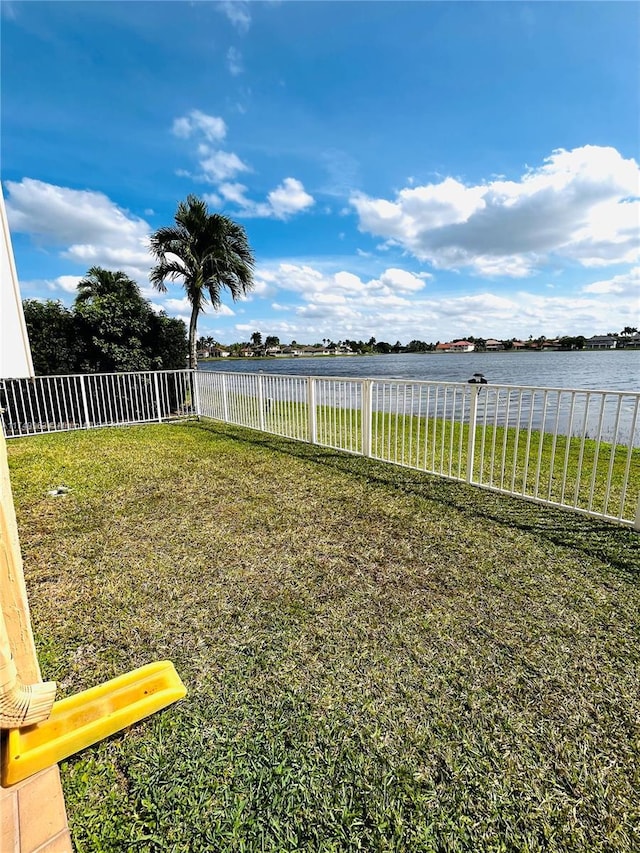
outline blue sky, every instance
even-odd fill
[[[224,343],[247,340],[253,331],[310,344],[325,338],[441,341],[464,336],[499,337],[602,333],[640,325],[639,7],[638,3],[410,2],[2,2],[2,181],[23,297],[73,301],[76,282],[92,264],[127,271],[156,306],[185,319],[189,312],[178,283],[164,296],[149,288],[148,234],[172,221],[178,201],[193,192],[244,225],[257,258],[255,291],[238,303],[224,297],[221,311],[202,315],[198,330]]]

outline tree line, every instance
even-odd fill
[[[311,344],[300,344],[293,339],[290,344],[283,344],[278,336],[272,335],[263,336],[261,332],[255,331],[248,341],[236,342],[223,347],[211,336],[202,336],[197,341],[197,352],[209,351],[219,348],[226,350],[232,355],[239,355],[248,349],[256,355],[266,355],[271,348],[283,348],[310,347],[314,349],[324,349],[330,352],[350,351],[357,354],[378,354],[421,353],[434,352],[441,341],[431,342],[415,339],[404,345],[398,340],[394,344],[371,337],[366,341],[346,339],[335,341],[329,337]],[[584,335],[570,336],[566,335],[553,340],[553,345],[561,350],[580,350],[585,348],[588,339]],[[515,338],[497,341],[505,351],[512,350],[515,343],[524,343],[525,348],[538,349],[551,342],[545,335],[535,338],[529,336],[528,340],[522,342]],[[473,344],[476,352],[485,352],[487,348],[487,339],[470,335],[463,338],[452,338],[452,343],[467,341]],[[626,338],[637,334],[638,330],[634,327],[626,327],[619,333],[608,333],[608,336],[619,338],[622,347]]]
[[[93,266],[79,283],[73,305],[69,310],[60,301],[24,299],[23,306],[35,373],[39,375],[115,372],[185,368],[187,355],[187,334],[184,322],[153,310],[150,303],[142,297],[138,285],[121,271],[114,272]]]

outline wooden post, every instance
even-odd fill
[[[4,436],[0,436],[0,728],[11,728],[38,722],[48,717],[55,697],[55,683],[42,684],[32,633],[13,501],[10,484],[5,441]]]
[[[69,853],[73,850],[69,832],[58,767],[55,765],[11,787],[0,789],[0,848],[21,853],[28,853],[36,849],[49,849]],[[43,687],[31,627],[15,513],[9,478],[5,438],[0,429],[0,619],[8,640],[13,664],[21,683]],[[9,732],[0,731],[2,761],[6,761],[5,744]]]

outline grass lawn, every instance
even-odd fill
[[[553,435],[552,417],[547,419],[547,431],[527,430],[525,417],[522,428],[498,426],[488,417],[486,424],[481,410],[477,421],[472,481],[494,489],[629,520],[635,517],[640,486],[640,449],[577,436]],[[469,425],[450,419],[374,411],[370,425],[372,458],[467,481]],[[274,434],[304,440],[309,436],[307,404],[274,398],[263,412],[255,394],[227,394],[226,408],[211,391],[203,390],[201,396],[205,411],[222,413],[226,409],[230,422],[255,427]],[[363,453],[360,405],[351,401],[345,406],[317,405],[316,410],[316,440],[318,444],[357,453]],[[408,402],[398,399],[395,404],[401,409]],[[345,396],[352,392],[342,389]]]
[[[44,677],[59,681],[60,695],[72,693],[155,659],[172,658],[190,693],[183,702],[63,763],[62,774],[72,833],[78,851],[470,851],[637,851],[640,847],[640,536],[630,530],[354,456],[221,425],[191,423],[39,436],[9,442],[9,457],[34,626]],[[46,491],[63,483],[71,492],[51,498]]]

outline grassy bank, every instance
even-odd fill
[[[186,701],[64,763],[62,776],[77,850],[204,851],[633,851],[640,846],[639,706],[640,538],[633,532],[352,456],[231,428],[194,424],[70,433],[11,441],[9,453],[33,618],[45,678],[56,678],[66,695],[154,659],[171,657],[190,691]],[[47,490],[62,483],[72,490],[64,497],[49,498]]]
[[[640,488],[640,449],[593,439],[496,425],[479,417],[475,433],[473,482],[497,489],[625,519],[634,519]],[[449,419],[374,411],[371,420],[371,454],[373,458],[392,462],[420,470],[466,480],[468,462],[469,426]],[[306,403],[272,399],[261,413],[256,396],[231,393],[227,395],[227,410],[230,421],[254,425],[272,433],[302,440],[309,439],[308,408]],[[343,407],[323,405],[316,406],[316,439],[319,444],[362,454],[362,420],[358,402]],[[206,410],[222,413],[221,404],[205,390],[201,395]]]

